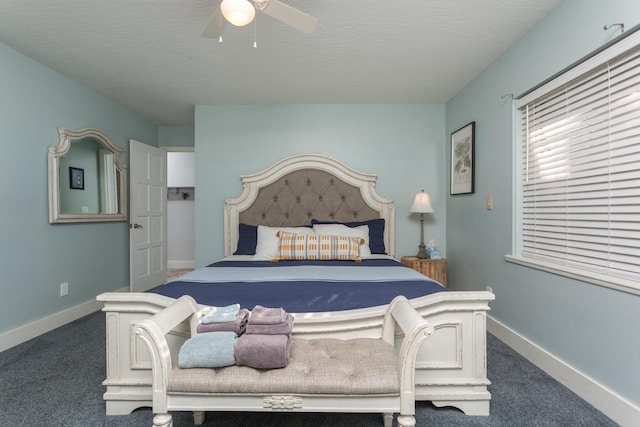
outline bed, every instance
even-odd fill
[[[260,173],[242,176],[243,191],[238,198],[227,199],[224,208],[224,258],[147,293],[106,293],[98,296],[106,316],[107,361],[104,397],[107,415],[126,415],[138,407],[151,406],[151,375],[149,354],[133,333],[134,324],[164,309],[182,295],[189,294],[204,308],[238,302],[250,310],[254,305],[281,306],[295,315],[293,334],[299,338],[379,338],[387,305],[397,295],[407,295],[411,304],[435,329],[435,334],[421,346],[416,365],[416,399],[430,401],[436,406],[454,406],[468,415],[489,415],[490,403],[486,365],[486,313],[495,295],[486,291],[448,291],[439,284],[400,264],[394,257],[394,206],[391,199],[379,196],[375,189],[376,175],[359,172],[328,156],[315,154],[288,156]],[[282,243],[286,239],[303,239],[305,251],[319,235],[334,235],[335,228],[354,230],[341,237],[351,246],[329,260],[316,260]],[[184,325],[170,333],[169,344],[178,349],[188,336],[189,326]],[[369,237],[365,243],[361,237],[364,224]],[[233,276],[243,271],[244,277]],[[271,240],[266,244],[267,233]]]

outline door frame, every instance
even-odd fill
[[[167,153],[174,152],[191,152],[195,154],[195,147],[166,146],[168,147],[162,147]],[[195,211],[194,213],[193,223],[194,231],[194,246],[193,250],[194,254],[193,265],[186,266],[182,267],[175,267],[180,268],[191,269],[195,268]],[[170,234],[169,229],[169,222],[168,224],[169,215],[168,208],[167,210],[167,237]],[[169,264],[170,260],[167,260],[167,268],[169,268],[168,264]],[[168,166],[167,168],[167,176],[169,173]],[[167,247],[167,254],[169,253],[169,249]],[[194,184],[194,190],[195,188],[195,182]]]

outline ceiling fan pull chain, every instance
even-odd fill
[[[224,19],[222,13],[219,13],[218,20],[219,18],[219,27],[221,30],[218,41],[220,45],[222,42],[222,29],[224,29],[223,20]]]
[[[254,42],[253,47],[257,49],[257,16],[254,20]]]

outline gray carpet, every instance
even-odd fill
[[[0,426],[50,427],[79,426],[139,427],[152,425],[152,412],[147,408],[140,409],[127,416],[105,416],[102,395],[105,388],[101,385],[105,371],[105,327],[104,314],[99,311],[4,352],[0,353]],[[491,415],[487,417],[470,417],[453,408],[436,408],[426,402],[418,402],[416,408],[417,426],[615,426],[615,423],[529,362],[493,336],[488,335],[488,375],[492,383],[489,389],[492,394]],[[382,426],[381,414],[308,414],[274,413],[207,413],[204,425],[208,427],[271,427],[357,427]],[[193,426],[191,413],[174,413],[174,426]]]

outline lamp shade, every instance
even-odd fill
[[[252,22],[255,16],[255,7],[247,0],[223,0],[220,6],[222,14],[228,22],[236,26],[245,26]]]
[[[429,213],[433,212],[433,207],[432,209],[431,203],[430,196],[422,190],[421,192],[416,194],[414,201],[410,209],[410,212],[419,213]]]

